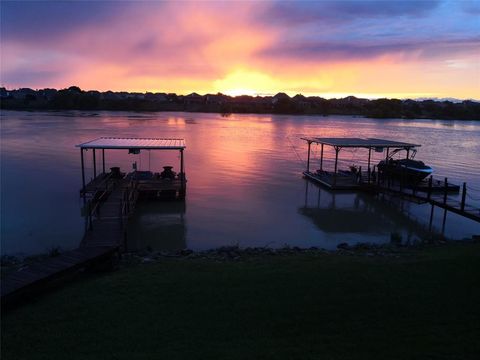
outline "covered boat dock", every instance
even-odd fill
[[[307,177],[333,190],[346,190],[355,189],[359,187],[361,183],[370,183],[373,179],[374,174],[371,167],[372,149],[376,152],[383,152],[386,148],[386,155],[385,160],[389,158],[390,150],[403,149],[407,151],[407,158],[411,150],[422,145],[375,138],[333,138],[311,137],[302,137],[301,139],[306,141],[308,145],[307,166],[306,170],[303,174]],[[363,173],[361,167],[355,170],[344,170],[338,169],[339,153],[344,148],[359,148],[368,149],[367,172]],[[333,172],[324,170],[324,146],[331,146],[335,151],[335,159]],[[320,155],[320,168],[312,172],[311,169],[311,147],[312,143],[320,144],[321,148]]]
[[[184,167],[184,151],[186,147],[184,139],[160,138],[150,138],[102,137],[97,139],[77,145],[80,149],[82,177],[82,184],[81,195],[94,194],[109,187],[109,184],[129,180],[137,183],[140,196],[153,197],[159,196],[163,193],[174,193],[177,198],[184,198],[186,190],[186,179]],[[105,164],[106,154],[106,150],[128,150],[128,154],[138,154],[143,150],[175,150],[180,152],[179,174],[174,173],[171,166],[164,167],[164,171],[160,173],[155,173],[148,171],[137,171],[136,167],[134,171],[126,175],[120,171],[119,167],[112,167],[110,172],[106,172]],[[85,171],[85,157],[84,153],[89,150],[92,150],[93,172],[93,178],[87,185]],[[101,172],[97,170],[97,152],[101,151],[102,167]]]
[[[395,150],[406,150],[408,159],[411,151],[422,145],[375,138],[336,138],[302,137],[308,144],[307,168],[303,173],[305,177],[332,190],[352,190],[367,191],[373,193],[387,193],[420,203],[431,203],[430,225],[432,223],[434,208],[438,207],[444,210],[443,223],[444,227],[447,210],[475,221],[480,221],[480,208],[466,203],[467,185],[463,183],[460,199],[451,199],[447,196],[451,193],[458,194],[461,186],[449,182],[447,178],[442,180],[434,179],[431,175],[425,180],[412,184],[396,179],[388,172],[381,174],[375,172],[376,165],[371,165],[372,155],[372,150],[383,154],[386,149],[385,162],[389,159]],[[361,167],[352,166],[349,170],[338,170],[339,152],[345,148],[359,148],[368,149],[367,171],[362,171]],[[331,146],[335,151],[334,170],[330,171],[324,170],[324,146]],[[313,143],[321,145],[319,169],[311,171],[311,147]]]

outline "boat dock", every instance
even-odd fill
[[[183,139],[146,139],[124,138],[101,138],[77,146],[81,148],[82,187],[80,194],[84,201],[83,214],[85,218],[85,234],[78,248],[24,267],[1,276],[1,300],[3,305],[13,304],[19,299],[42,291],[54,284],[73,276],[81,271],[110,262],[126,248],[126,236],[129,218],[134,212],[138,200],[160,200],[167,199],[184,200],[186,193],[186,177],[184,171],[184,157],[183,152],[186,147]],[[113,167],[109,173],[105,171],[105,149],[126,150],[130,153],[137,153],[143,149],[166,150],[177,150],[181,153],[179,174],[173,173],[170,166],[164,167],[164,172],[156,174],[139,170],[127,175],[120,172],[119,168]],[[94,178],[87,184],[85,180],[84,152],[92,148]],[[102,172],[97,174],[96,150],[102,150]]]
[[[407,159],[419,144],[415,144],[382,139],[338,138],[302,137],[308,144],[307,167],[303,173],[305,177],[331,190],[354,190],[372,193],[386,193],[401,197],[407,200],[419,203],[428,203],[432,205],[430,220],[431,225],[435,206],[444,210],[443,225],[444,227],[447,211],[451,212],[475,221],[480,222],[480,208],[467,203],[467,184],[463,183],[462,189],[459,185],[449,182],[447,178],[441,179],[436,179],[431,175],[424,179],[413,183],[401,177],[396,176],[387,169],[380,172],[376,165],[371,166],[372,152],[382,153],[386,150],[385,164],[388,160],[391,150],[396,151],[403,150],[407,151]],[[343,170],[338,168],[339,154],[343,148],[358,149],[368,149],[367,169],[363,171],[361,166]],[[334,171],[324,170],[324,146],[332,146],[335,152]],[[311,144],[320,144],[320,168],[311,172]],[[461,189],[460,200],[451,198],[451,194],[459,194]]]

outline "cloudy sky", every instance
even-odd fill
[[[6,87],[59,88],[77,85],[83,89],[174,92],[183,93],[272,94],[283,91],[293,95],[298,93],[328,97],[354,95],[368,97],[451,97],[480,99],[480,1],[222,1],[179,1],[171,2],[149,1],[5,1],[1,0],[1,85]]]

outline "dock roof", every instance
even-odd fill
[[[172,138],[141,138],[119,137],[101,137],[75,146],[84,149],[176,149],[180,150],[186,148],[185,141],[184,139]]]
[[[408,148],[419,147],[422,145],[404,142],[400,142],[389,140],[374,138],[332,138],[310,137],[302,137],[302,139],[311,142],[328,145],[336,147],[351,147],[372,148],[376,147],[393,148]]]

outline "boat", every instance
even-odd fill
[[[407,151],[407,157],[403,159],[393,159],[393,156],[404,149],[397,149],[391,153],[387,159],[379,162],[377,166],[380,176],[391,176],[402,181],[403,182],[417,184],[433,173],[433,168],[418,160],[413,160],[417,151],[413,150],[412,154],[409,158],[409,151]]]

